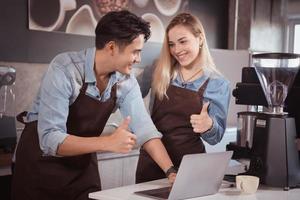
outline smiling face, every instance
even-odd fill
[[[186,67],[192,65],[193,63],[197,58],[199,54],[199,48],[201,44],[201,40],[200,37],[196,37],[188,28],[182,25],[177,25],[175,26],[169,30],[168,35],[168,40],[170,52],[172,56],[176,59],[181,66]]]
[[[144,35],[141,34],[136,38],[128,45],[122,48],[118,47],[113,59],[115,59],[115,70],[123,74],[125,74],[129,75],[132,69],[132,65],[136,63],[140,63],[141,59],[141,51],[143,47],[144,43]]]

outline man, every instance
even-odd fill
[[[96,28],[96,48],[87,49],[79,52],[71,52],[60,54],[53,59],[43,79],[39,92],[29,113],[22,113],[17,118],[26,124],[18,145],[16,153],[16,163],[13,178],[12,195],[13,199],[88,199],[88,193],[96,191],[101,189],[95,152],[108,151],[120,153],[128,153],[137,144],[142,146],[168,175],[170,179],[174,180],[175,174],[172,167],[173,165],[160,139],[161,135],[155,127],[145,109],[136,79],[130,74],[133,64],[140,62],[140,53],[144,43],[150,36],[149,24],[129,11],[110,12],[100,19]],[[125,118],[119,127],[109,136],[99,136],[115,107],[118,107]],[[133,133],[128,130],[129,126]]]

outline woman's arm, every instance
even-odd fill
[[[214,145],[221,141],[226,128],[227,115],[228,111],[230,96],[230,90],[229,83],[227,80],[219,78],[220,79],[211,79],[204,94],[204,101],[209,102],[209,105],[206,119],[200,119],[208,123],[204,125],[206,130],[202,129],[199,131],[196,130],[194,131],[200,133],[202,138],[209,144]],[[195,121],[200,120],[198,119],[204,116],[196,115],[192,115],[191,120],[192,126]],[[197,122],[196,122],[198,124],[202,124]]]

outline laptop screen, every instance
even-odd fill
[[[184,156],[180,166],[177,174],[176,179],[172,187],[141,191],[135,192],[135,194],[152,197],[158,199],[184,199],[188,198],[204,196],[217,193],[220,187],[226,170],[228,166],[230,160],[232,156],[232,151],[225,152],[210,153],[194,154],[189,154]]]

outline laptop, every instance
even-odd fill
[[[233,153],[232,151],[228,151],[224,152],[193,154],[184,155],[180,166],[174,183],[172,187],[168,187],[156,189],[140,191],[135,192],[135,194],[153,198],[156,199],[160,199],[177,200],[198,197],[209,195],[217,193],[222,183],[223,178],[228,165]]]

